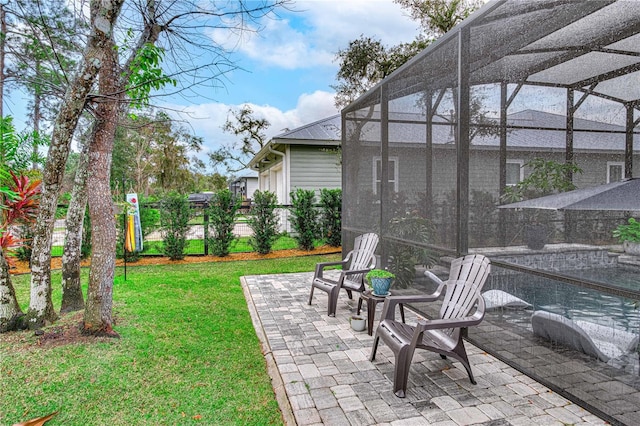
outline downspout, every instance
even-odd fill
[[[273,154],[282,158],[283,168],[283,187],[285,181],[284,176],[285,178],[285,168],[287,165],[285,161],[285,154],[276,150],[272,149],[271,144],[267,146],[269,153]],[[285,231],[289,231],[288,214],[283,217],[281,213],[280,225]],[[283,200],[282,200],[285,205],[288,201],[286,197],[287,192],[285,187],[285,191],[285,196]]]

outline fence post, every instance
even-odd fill
[[[209,236],[208,229],[209,220],[208,209],[208,203],[206,203],[204,209],[203,219],[204,225],[204,255],[208,255],[208,234]]]

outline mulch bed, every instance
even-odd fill
[[[270,259],[339,253],[341,252],[341,247],[331,247],[326,245],[318,247],[311,251],[307,251],[295,249],[280,250],[274,251],[266,255],[262,255],[255,252],[237,253],[232,253],[228,256],[224,257],[210,256],[188,256],[181,260],[172,260],[163,256],[143,256],[135,262],[127,261],[127,267],[134,266],[163,265],[175,265],[196,263],[255,260]],[[9,271],[13,274],[21,274],[30,273],[28,262],[24,261],[14,260],[14,267]],[[51,263],[51,269],[61,269],[61,257],[53,257]],[[124,266],[123,259],[116,259],[116,266]],[[90,260],[84,260],[81,265],[86,267],[90,266]]]

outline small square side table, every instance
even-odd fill
[[[367,290],[361,293],[358,303],[357,314],[359,315],[361,311],[362,305],[363,300],[366,301],[367,315],[367,330],[369,335],[371,336],[373,332],[373,325],[375,318],[375,313],[376,305],[380,302],[384,302],[386,296],[381,296],[375,295],[371,290]],[[400,311],[401,317],[403,324],[405,321],[405,317],[403,304],[399,304]]]

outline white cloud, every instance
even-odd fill
[[[290,69],[307,68],[319,66],[332,66],[335,53],[348,45],[349,41],[356,39],[362,34],[381,39],[384,44],[392,45],[413,40],[418,33],[418,24],[411,20],[398,5],[389,0],[335,0],[313,1],[297,1],[294,6],[297,12],[284,14],[282,19],[268,19],[263,22],[264,28],[259,32],[234,35],[231,39],[228,32],[215,31],[210,34],[213,40],[228,48],[236,50],[257,62],[265,65]]]
[[[304,93],[299,96],[296,106],[292,110],[283,111],[271,105],[258,105],[249,103],[256,118],[266,118],[271,124],[266,133],[269,139],[289,129],[293,129],[338,113],[334,105],[334,94],[323,91],[316,91],[310,94]],[[227,120],[229,109],[239,107],[243,104],[233,105],[221,103],[204,103],[186,107],[166,106],[175,112],[170,114],[187,123],[188,127],[198,136],[202,137],[204,141],[203,149],[200,154],[201,159],[206,160],[206,154],[213,151],[226,144],[232,143],[236,137],[222,131],[222,127]]]

